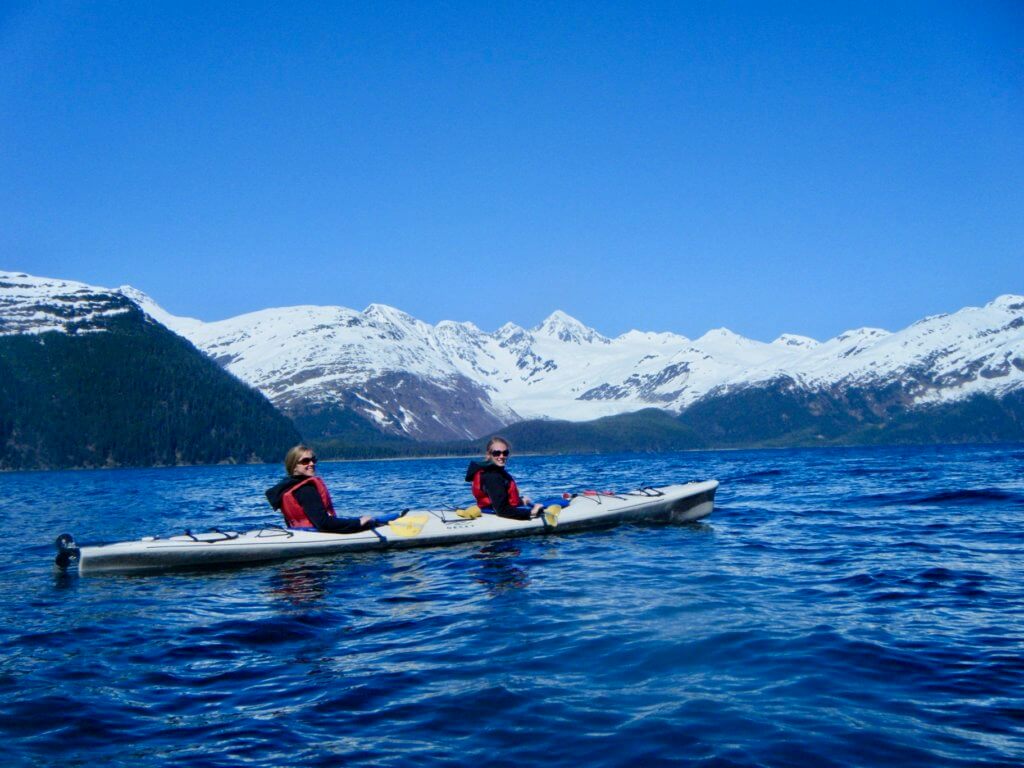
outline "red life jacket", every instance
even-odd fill
[[[281,498],[281,510],[288,528],[297,528],[316,529],[306,514],[301,505],[294,496],[296,490],[305,485],[311,483],[316,487],[327,513],[332,517],[336,517],[331,498],[325,484],[319,477],[313,476],[295,485],[283,494]]]
[[[472,482],[472,492],[476,500],[477,504],[481,509],[488,508],[493,506],[491,501],[482,487],[481,480],[483,468],[474,474]],[[521,501],[515,480],[510,475],[506,475],[509,481],[507,490],[509,504],[513,506],[520,506]]]

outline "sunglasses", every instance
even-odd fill
[[[507,457],[511,454],[509,450],[491,450],[490,452],[491,456],[496,457],[501,457],[499,456]]]
[[[305,466],[312,464],[316,464],[318,459],[314,456],[315,457],[305,457],[299,460],[298,464]]]

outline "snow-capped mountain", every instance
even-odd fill
[[[0,334],[67,329],[71,317],[81,330],[92,316],[113,311],[127,298],[153,319],[184,336],[239,378],[261,390],[286,413],[295,414],[336,407],[354,410],[386,432],[426,439],[473,437],[519,419],[554,418],[581,421],[653,407],[679,413],[699,400],[779,381],[810,391],[834,391],[852,387],[885,390],[905,407],[954,401],[982,392],[997,396],[1024,387],[1024,297],[1004,295],[982,307],[926,318],[896,333],[872,328],[855,329],[823,342],[786,333],[771,343],[752,341],[721,327],[693,340],[675,334],[632,331],[611,340],[558,310],[530,331],[509,323],[490,334],[469,323],[444,321],[432,326],[391,307],[374,304],[361,311],[338,307],[305,306],[269,309],[211,323],[169,315],[147,296],[129,287],[112,290],[0,271]]]
[[[71,281],[30,276],[25,274],[0,271],[0,336],[22,334],[40,334],[52,331],[67,333],[86,333],[104,330],[104,321],[131,311],[128,298],[119,292]]]
[[[192,344],[148,316],[126,294],[67,281],[51,280],[0,272],[0,470],[138,466],[279,460],[283,447],[301,439],[295,425],[260,394],[218,366]]]

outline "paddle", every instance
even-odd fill
[[[543,511],[543,519],[546,526],[552,528],[557,527],[559,516],[563,507],[557,504],[553,504],[546,507]]]
[[[429,518],[428,514],[407,514],[395,520],[390,521],[387,525],[390,532],[396,536],[406,538],[410,538],[419,535]]]

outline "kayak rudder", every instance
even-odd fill
[[[77,562],[80,557],[80,551],[71,534],[63,533],[57,537],[55,544],[57,552],[55,559],[56,566],[65,571],[72,562]]]

